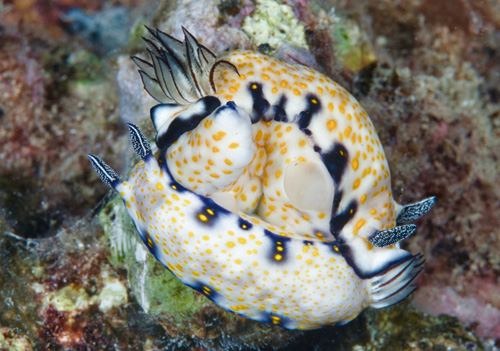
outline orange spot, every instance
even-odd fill
[[[360,228],[364,226],[366,223],[367,222],[363,219],[359,219],[356,223],[353,232],[354,235],[357,235]]]
[[[335,120],[331,119],[329,121],[328,119],[327,126],[328,129],[331,133],[337,126],[337,122]]]
[[[351,161],[351,165],[354,171],[356,171],[357,170],[359,166],[359,162],[357,158],[353,158],[352,163]]]
[[[359,186],[361,181],[360,178],[357,178],[354,182],[353,186],[353,190],[357,189]]]

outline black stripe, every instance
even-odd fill
[[[187,118],[175,118],[168,127],[167,131],[161,135],[157,134],[156,143],[159,149],[166,150],[170,146],[183,134],[192,130],[198,126],[201,121],[209,115],[222,104],[218,98],[212,96],[208,96],[199,100],[197,103],[202,102],[205,104],[205,110],[201,113],[192,115]]]
[[[346,168],[348,160],[348,153],[346,148],[340,143],[336,143],[330,151],[326,152],[320,154],[326,167],[335,183],[336,187],[339,185],[343,174]]]
[[[318,113],[321,109],[321,103],[318,97],[313,94],[308,94],[306,97],[307,105],[305,110],[299,113],[298,121],[298,125],[301,130],[306,129],[309,125],[313,116]]]
[[[346,208],[339,212],[333,215],[330,221],[330,230],[334,237],[338,239],[340,233],[345,225],[355,216],[357,209],[357,202],[353,199]]]
[[[251,117],[252,123],[256,123],[263,119],[264,119],[265,115],[270,107],[269,102],[265,99],[262,88],[262,84],[255,82],[251,82],[248,86],[249,91],[253,99],[253,111]]]
[[[286,122],[289,120],[288,119],[285,108],[287,102],[287,98],[283,95],[282,95],[277,105],[273,105],[272,110],[273,108],[274,115],[273,119],[278,122]]]

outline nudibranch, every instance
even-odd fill
[[[155,153],[138,127],[129,123],[131,143],[140,160],[127,180],[121,180],[109,166],[96,156],[88,156],[101,179],[120,194],[141,238],[152,254],[183,283],[200,292],[222,308],[255,320],[272,323],[290,329],[312,329],[331,324],[342,324],[351,320],[367,307],[382,308],[401,301],[416,288],[413,281],[422,269],[423,258],[400,248],[399,242],[413,233],[417,227],[410,223],[428,211],[434,203],[434,197],[404,206],[395,202],[391,190],[389,167],[377,134],[367,114],[352,95],[331,79],[307,67],[284,62],[252,51],[232,51],[217,57],[185,30],[185,41],[180,41],[158,30],[150,30],[155,41],[146,40],[151,62],[134,57],[147,92],[160,103],[151,109],[151,117],[157,132]]]

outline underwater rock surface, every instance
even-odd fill
[[[294,18],[304,24],[304,37],[314,59],[293,47],[283,50],[285,60],[313,64],[350,90],[370,114],[390,162],[395,195],[400,202],[409,202],[437,194],[437,205],[419,224],[419,233],[407,241],[407,249],[426,255],[426,269],[411,304],[425,312],[458,316],[470,329],[450,316],[431,317],[403,304],[382,311],[367,311],[347,326],[294,334],[275,327],[251,322],[223,311],[168,276],[168,272],[141,252],[134,229],[121,216],[122,207],[114,198],[105,198],[98,209],[94,208],[107,191],[90,169],[85,153],[97,152],[119,169],[129,168],[128,136],[122,121],[138,123],[147,135],[153,135],[148,115],[153,102],[142,89],[138,74],[128,56],[142,51],[143,24],[153,25],[180,38],[182,24],[216,53],[236,48],[251,48],[252,38],[242,28],[245,16],[253,16],[259,4],[249,1],[184,1],[159,5],[141,1],[96,2],[58,1],[50,10],[39,0],[30,0],[23,7],[17,2],[0,4],[0,141],[0,344],[2,350],[44,350],[105,349],[196,350],[223,348],[300,350],[305,348],[347,350],[497,350],[500,337],[500,280],[500,161],[500,9],[495,1],[366,0],[296,1],[280,2],[292,8]],[[132,26],[121,56],[96,56],[85,43],[64,32],[60,19],[72,6],[92,15],[112,6],[123,6],[130,12]],[[264,52],[273,46],[259,42],[257,49]]]

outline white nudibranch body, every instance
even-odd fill
[[[413,255],[399,247],[399,242],[413,233],[417,227],[408,223],[426,213],[434,202],[434,197],[403,207],[394,201],[391,191],[389,167],[376,132],[367,114],[352,95],[329,78],[307,67],[288,63],[251,51],[232,51],[217,58],[186,31],[184,43],[158,31],[151,31],[157,43],[147,41],[152,64],[135,57],[145,88],[160,103],[150,111],[157,133],[156,141],[159,151],[153,155],[146,139],[136,126],[129,125],[134,150],[141,159],[127,180],[121,181],[111,168],[96,156],[88,155],[101,179],[120,193],[142,239],[154,256],[182,282],[203,294],[223,308],[255,320],[272,323],[291,329],[313,329],[324,325],[349,322],[368,306],[380,308],[399,302],[415,289],[413,281],[420,271],[423,261],[421,255]]]

